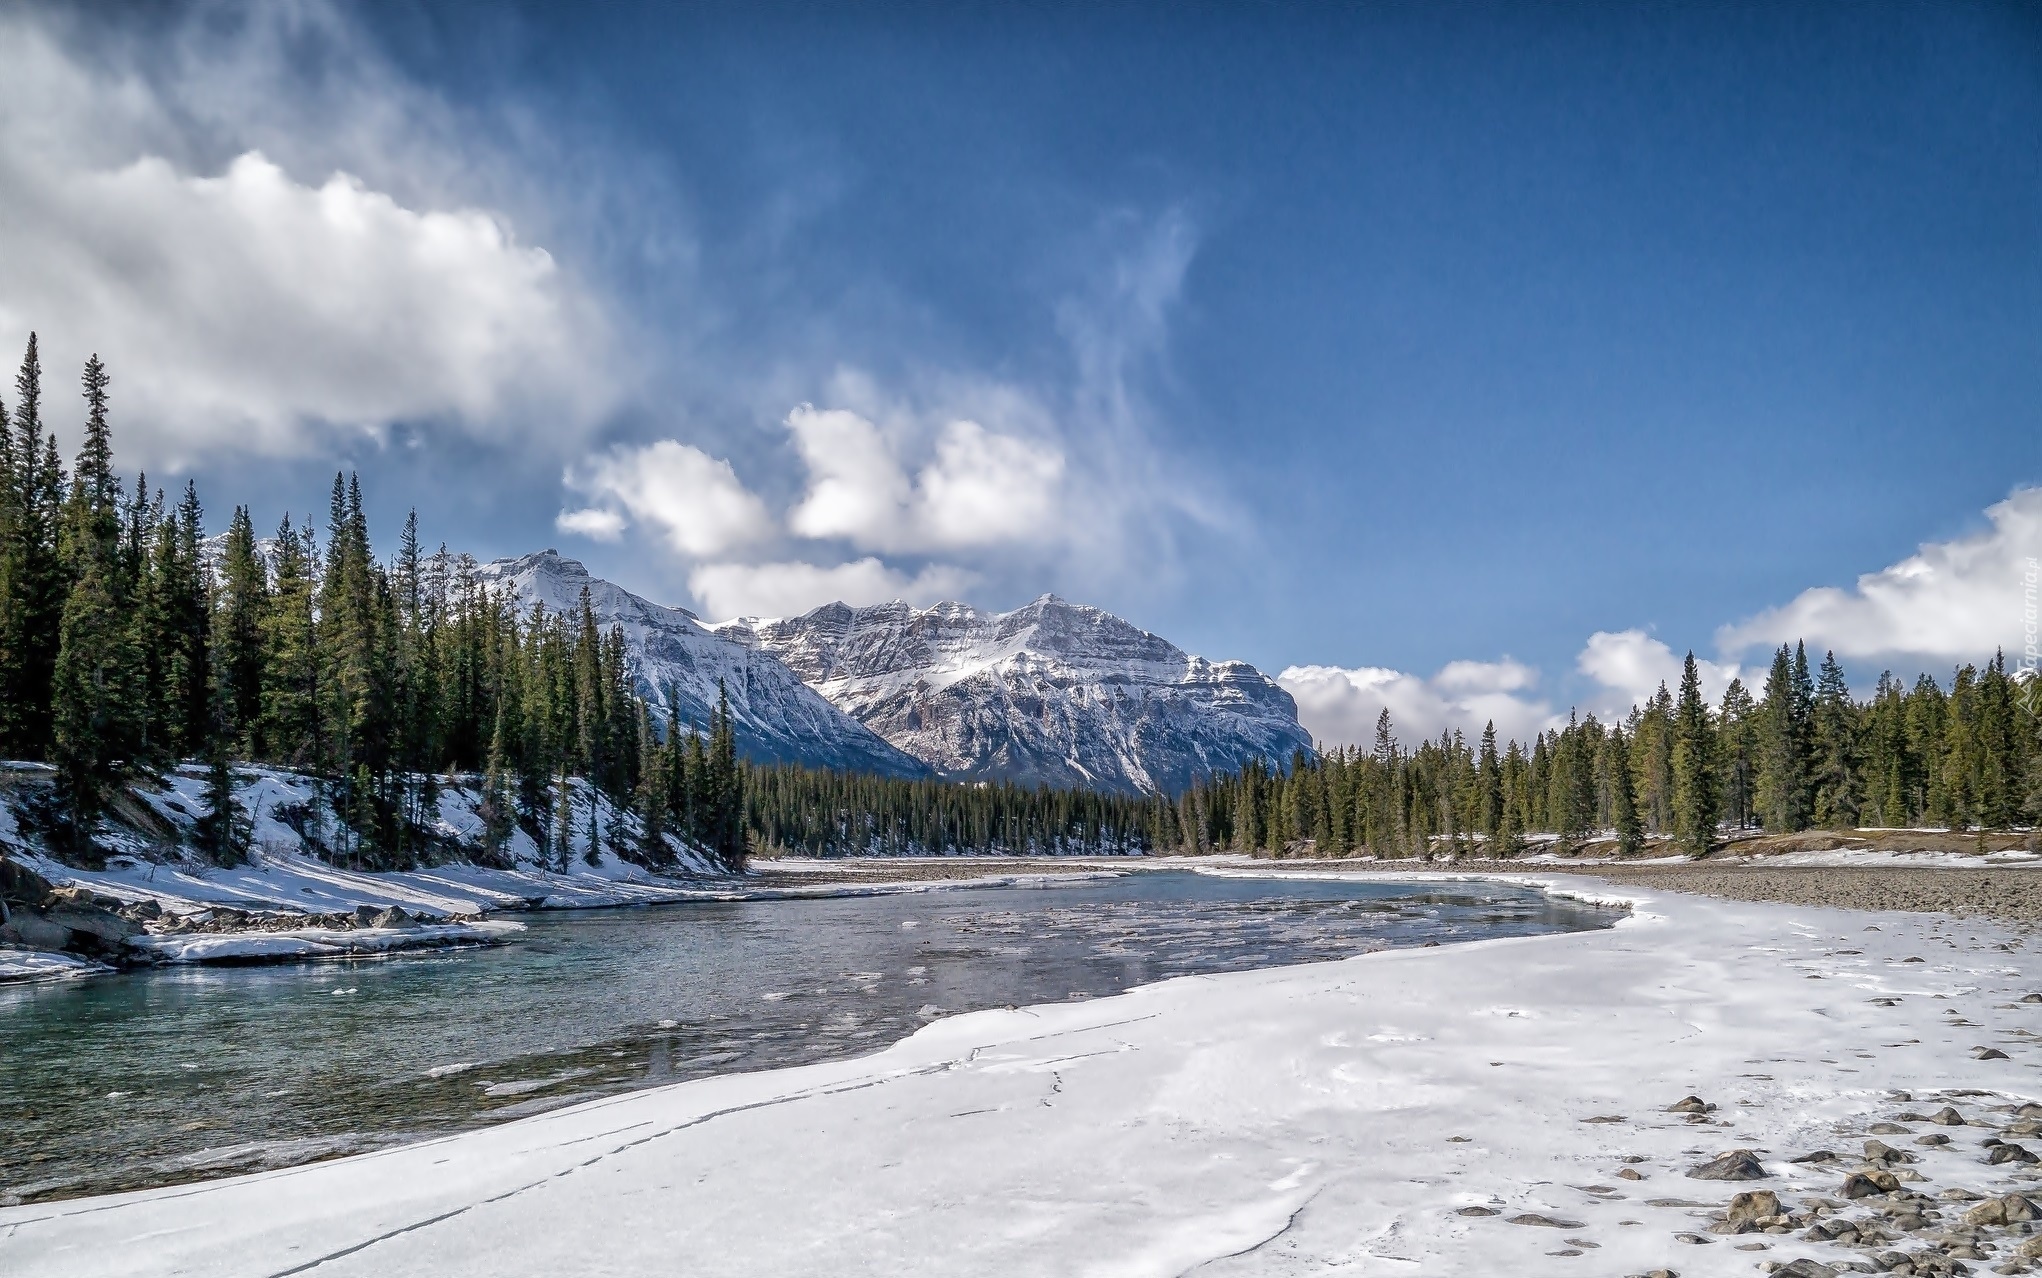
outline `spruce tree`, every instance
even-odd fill
[[[1724,819],[1736,830],[1748,829],[1757,819],[1756,786],[1759,746],[1759,725],[1756,705],[1741,679],[1733,677],[1723,696],[1717,721]]]
[[[1608,734],[1607,743],[1611,792],[1611,823],[1618,840],[1619,855],[1634,856],[1643,846],[1643,832],[1634,795],[1628,743],[1622,730],[1618,729]]]
[[[1719,796],[1714,754],[1716,737],[1707,703],[1701,695],[1696,660],[1690,650],[1685,660],[1676,715],[1672,765],[1674,776],[1675,834],[1677,843],[1694,856],[1706,854],[1716,837],[1719,817]]]
[[[1811,721],[1812,757],[1812,819],[1827,828],[1850,829],[1857,825],[1865,802],[1859,760],[1859,731],[1857,706],[1852,702],[1842,670],[1832,652],[1826,653],[1814,692]]]
[[[114,786],[131,766],[137,743],[133,711],[142,691],[132,677],[141,664],[132,648],[132,632],[110,585],[104,563],[96,556],[86,559],[83,575],[69,593],[59,628],[58,655],[49,705],[54,711],[52,762],[56,765],[59,803],[66,816],[74,850],[84,850]]]
[[[0,580],[7,593],[0,600],[0,708],[4,708],[6,737],[0,746],[8,758],[44,758],[52,745],[51,694],[69,583],[59,556],[58,527],[63,501],[64,477],[56,455],[55,432],[44,433],[38,339],[32,332],[15,385],[16,398],[10,421],[6,478],[10,481],[0,518],[8,527]],[[101,590],[112,591],[113,583],[101,583]]]

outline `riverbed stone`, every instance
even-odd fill
[[[1762,1179],[1769,1175],[1751,1150],[1738,1149],[1730,1151],[1708,1162],[1690,1169],[1686,1174],[1688,1178],[1708,1180],[1734,1181]]]
[[[1667,1107],[1665,1113],[1704,1114],[1713,1111],[1717,1106],[1704,1102],[1696,1095],[1690,1095]]]
[[[1585,1222],[1557,1218],[1538,1213],[1522,1213],[1507,1219],[1507,1223],[1518,1225],[1567,1229],[1581,1228]]]
[[[1970,1209],[1963,1218],[1967,1226],[1995,1226],[2042,1219],[2042,1212],[2033,1201],[2018,1193],[2011,1193],[2000,1197],[1987,1200]]]
[[[1917,1156],[1894,1148],[1879,1140],[1873,1139],[1864,1142],[1864,1156],[1867,1161],[1889,1164],[1912,1164],[1920,1161]]]
[[[1936,1124],[1946,1126],[1960,1126],[1965,1125],[1965,1120],[1959,1112],[1953,1107],[1947,1105],[1929,1117],[1927,1121]]]
[[[1783,1207],[1776,1193],[1770,1190],[1742,1191],[1731,1198],[1726,1217],[1733,1220],[1747,1220],[1757,1224],[1783,1214]]]
[[[1837,1192],[1839,1197],[1850,1199],[1859,1199],[1885,1193],[1899,1192],[1900,1182],[1889,1172],[1868,1168],[1848,1175]]]
[[[1808,1258],[1801,1258],[1770,1269],[1775,1278],[1837,1278],[1838,1270]]]

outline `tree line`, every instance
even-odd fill
[[[748,827],[763,847],[806,855],[917,855],[998,853],[1020,855],[1124,854],[1149,851],[1159,802],[1153,798],[1089,790],[1020,787],[1010,782],[963,783],[933,779],[902,779],[782,764],[747,765],[746,808]]]
[[[338,827],[302,830],[341,864],[393,869],[446,850],[438,816],[442,776],[481,776],[484,856],[503,857],[521,829],[544,854],[579,846],[593,860],[604,848],[656,865],[673,860],[669,833],[732,866],[744,858],[743,778],[726,701],[701,726],[660,718],[636,689],[621,630],[600,631],[586,597],[568,614],[520,608],[507,590],[491,590],[470,557],[421,553],[413,514],[389,563],[373,555],[358,480],[336,475],[324,537],[286,517],[268,541],[259,543],[246,507],[235,508],[224,537],[208,541],[195,485],[173,499],[139,475],[130,489],[114,473],[107,370],[95,354],[83,369],[84,440],[68,475],[46,418],[37,340],[31,335],[10,405],[0,400],[0,756],[53,763],[57,778],[42,831],[61,850],[90,853],[92,833],[125,782],[192,758],[207,763],[207,805],[194,837],[216,860],[238,860],[249,838],[246,819],[232,799],[232,761],[276,764],[315,776]]]
[[[1700,853],[1730,832],[1935,826],[1957,830],[2029,826],[2042,821],[2042,748],[2021,680],[2009,672],[2004,657],[1955,669],[1946,687],[1924,673],[1910,686],[1885,672],[1868,701],[1855,700],[1832,653],[1812,673],[1804,644],[1778,648],[1758,696],[1735,678],[1714,706],[1703,697],[1695,657],[1687,655],[1677,695],[1665,688],[1617,724],[1572,715],[1567,726],[1538,733],[1528,750],[1513,740],[1500,748],[1492,722],[1472,745],[1457,730],[1408,750],[1398,745],[1387,710],[1380,715],[1372,748],[1347,747],[1294,757],[1286,771],[1263,761],[1200,781],[1155,812],[1151,840],[1161,848],[1281,852],[1310,839],[1320,855],[1413,856],[1441,848],[1515,855],[1535,833],[1575,844],[1606,835],[1626,854],[1639,850],[1647,835],[1665,835],[1686,852]]]

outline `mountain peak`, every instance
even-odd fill
[[[834,603],[786,620],[745,626],[740,640],[779,657],[810,686],[897,746],[950,776],[1120,789],[1176,791],[1198,776],[1238,767],[1251,757],[1287,759],[1294,750],[1312,747],[1289,694],[1246,663],[1210,663],[1110,613],[1047,594],[1007,613],[986,611],[952,600],[918,610],[900,601],[863,607]]]

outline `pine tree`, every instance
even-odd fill
[[[264,621],[271,607],[266,569],[258,552],[247,507],[236,507],[228,530],[219,567],[219,592],[212,632],[214,659],[235,733],[234,748],[241,758],[261,758],[268,752],[262,736],[265,675]]]
[[[1643,830],[1634,796],[1628,742],[1622,730],[1618,729],[1609,734],[1605,742],[1609,757],[1608,770],[1611,786],[1611,824],[1617,836],[1620,856],[1634,856],[1643,846]]]
[[[1736,830],[1748,829],[1757,820],[1756,781],[1759,734],[1757,708],[1741,679],[1733,678],[1724,694],[1718,716],[1719,758],[1721,769],[1723,810],[1726,821]]]
[[[1714,756],[1715,734],[1706,700],[1701,695],[1696,660],[1690,650],[1685,660],[1676,715],[1672,765],[1674,774],[1675,834],[1677,842],[1693,856],[1705,855],[1716,837],[1719,817],[1719,795]]]
[[[0,519],[7,532],[0,553],[0,583],[7,593],[0,597],[0,712],[5,714],[2,748],[12,758],[44,758],[52,743],[52,688],[69,583],[59,556],[58,531],[65,481],[57,459],[54,432],[45,434],[41,406],[41,375],[37,337],[32,332],[15,385],[16,397],[9,430],[6,475],[9,482]],[[100,590],[111,591],[113,583],[101,582]]]
[[[1807,829],[1811,814],[1808,793],[1809,733],[1807,715],[1797,684],[1794,659],[1784,645],[1775,654],[1765,686],[1760,715],[1760,735],[1755,794],[1760,819],[1769,832],[1789,833]]]
[[[1859,763],[1859,731],[1857,707],[1852,700],[1841,668],[1831,652],[1825,654],[1813,698],[1811,725],[1812,747],[1812,819],[1827,828],[1848,829],[1857,826],[1865,802]]]
[[[141,665],[132,648],[131,631],[111,590],[103,564],[97,556],[86,559],[84,574],[69,592],[59,630],[59,650],[50,702],[54,715],[52,759],[56,766],[59,802],[67,816],[74,850],[84,850],[111,791],[134,760],[133,706],[139,701],[141,689],[133,684],[133,672]]]
[[[1498,754],[1494,721],[1486,721],[1482,735],[1477,766],[1478,788],[1479,827],[1485,838],[1493,843],[1499,831],[1504,809],[1501,770],[1501,760]]]

